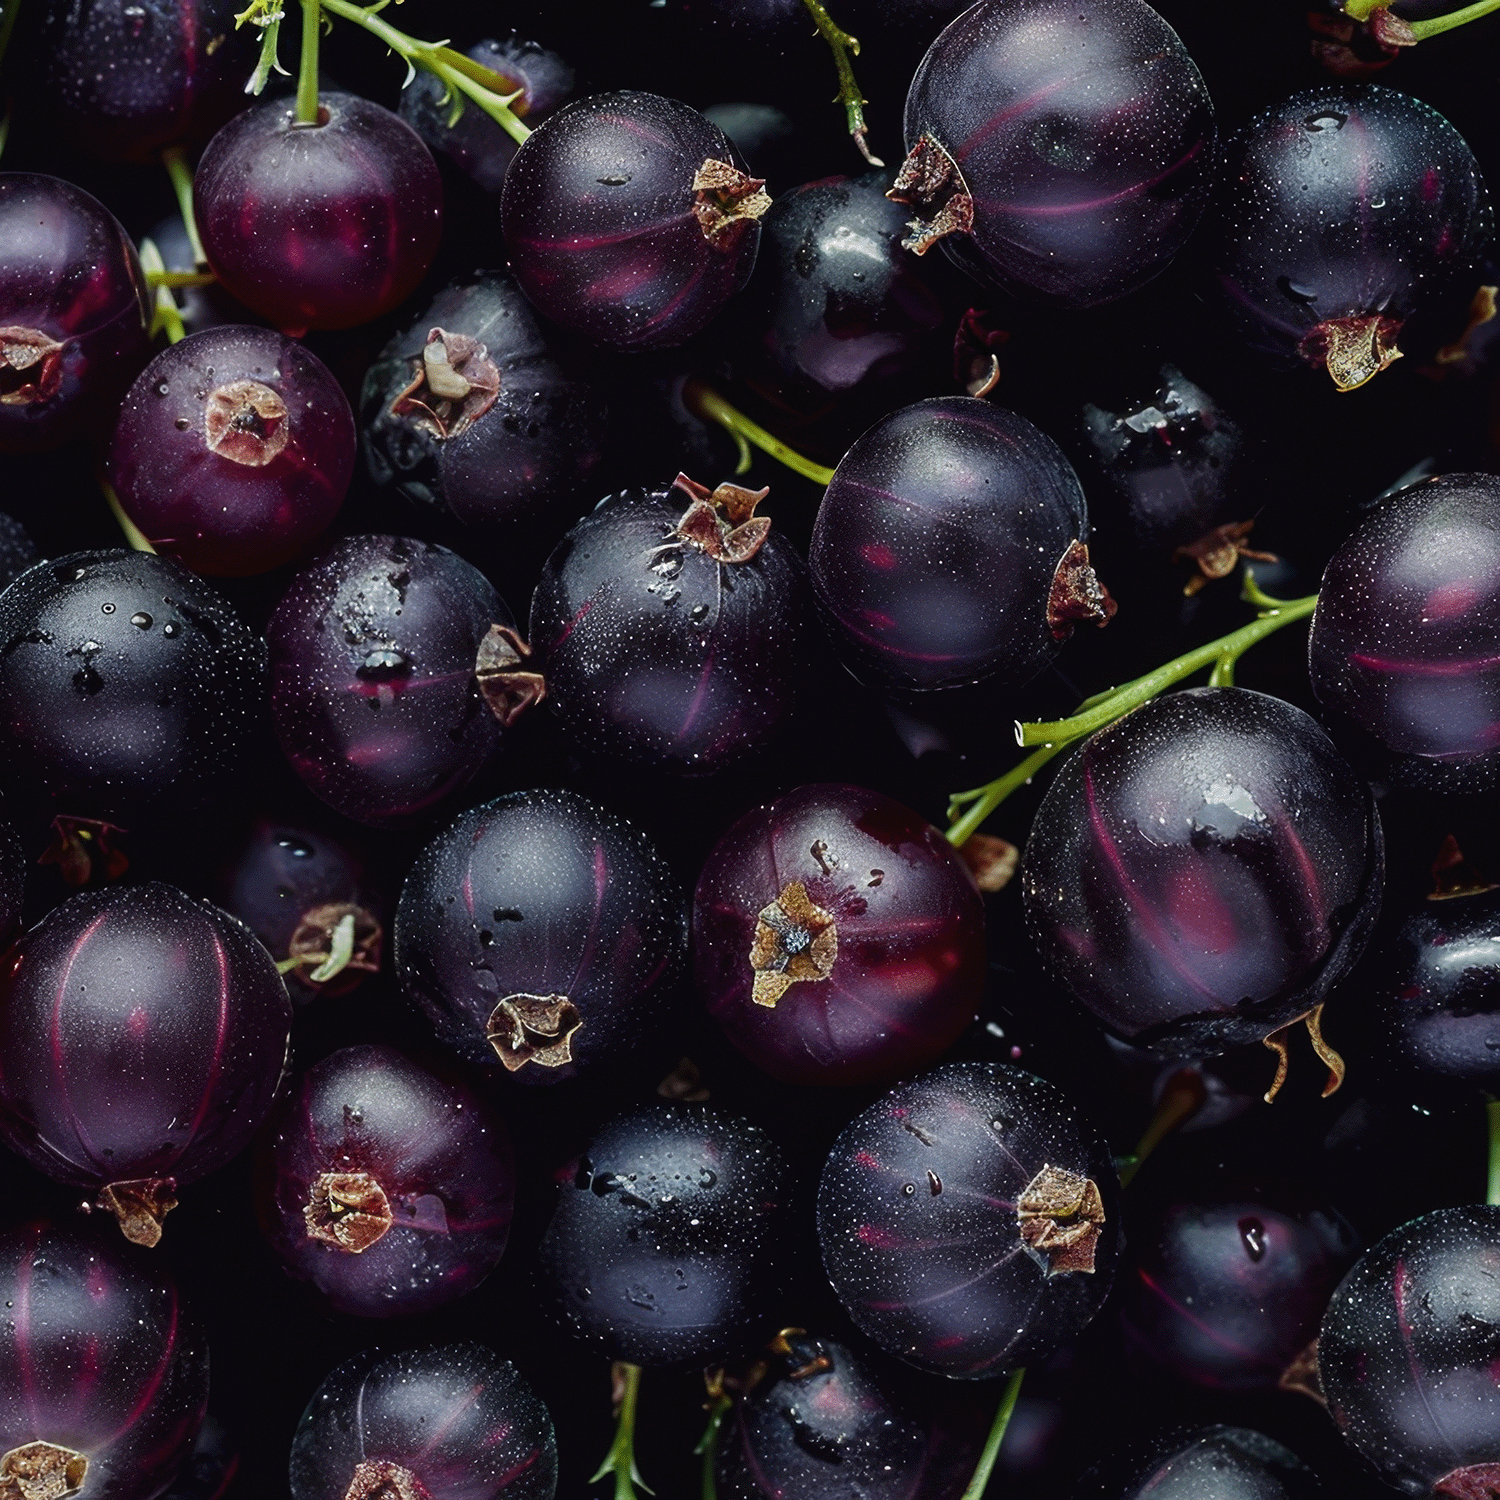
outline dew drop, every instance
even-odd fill
[[[1253,1262],[1258,1262],[1264,1257],[1266,1250],[1265,1227],[1258,1218],[1247,1217],[1239,1220],[1238,1227],[1241,1239],[1246,1252]]]

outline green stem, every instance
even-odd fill
[[[175,344],[187,335],[181,311],[164,279],[168,276],[159,250],[152,238],[146,237],[140,242],[139,257],[148,285],[154,288],[153,301],[153,318],[147,335],[153,340],[159,332],[165,332],[169,342]]]
[[[109,483],[101,477],[100,484],[106,501],[128,544],[132,550],[149,553],[155,553],[155,548],[128,516],[125,512],[117,494]]]
[[[19,7],[20,0],[0,0],[0,60],[4,57],[14,26]],[[9,113],[7,109],[6,119],[8,125]]]
[[[1488,1101],[1486,1108],[1489,1140],[1488,1177],[1486,1204],[1500,1207],[1500,1100],[1492,1097]]]
[[[1132,1153],[1120,1164],[1118,1176],[1122,1189],[1128,1185],[1152,1152],[1167,1136],[1197,1113],[1206,1100],[1206,1089],[1201,1076],[1196,1070],[1184,1067],[1179,1069],[1169,1077],[1152,1118]]]
[[[961,1500],[981,1500],[992,1473],[1017,1402],[1025,1371],[1024,1366],[1011,1372],[1004,1389],[988,1437],[971,1481],[963,1493]]]
[[[319,123],[318,80],[318,63],[321,22],[322,18],[320,0],[301,0],[303,18],[297,87],[294,112],[294,124],[301,126],[314,126]]]
[[[1500,0],[1477,0],[1477,2],[1449,14],[1411,23],[1411,32],[1418,42],[1458,27],[1500,9]]]
[[[864,99],[854,76],[851,57],[859,54],[860,48],[858,40],[837,26],[820,0],[803,0],[817,28],[829,47],[833,56],[839,85],[836,101],[844,105],[850,135],[857,148],[868,163],[875,167],[884,166],[884,162],[870,152],[866,139],[867,126],[863,114]]]
[[[173,146],[163,151],[163,162],[170,179],[196,267],[206,271],[208,264],[196,223],[193,202],[193,174],[182,147]]]
[[[1066,747],[1063,743],[1041,747],[1006,774],[978,790],[978,795],[963,793],[950,800],[949,815],[952,819],[957,806],[972,798],[972,804],[966,812],[950,825],[945,835],[955,847],[961,847],[999,805],[1015,791],[1030,781],[1038,771]]]
[[[498,76],[460,53],[442,44],[424,43],[396,29],[377,14],[382,5],[362,7],[345,0],[322,0],[323,10],[359,25],[383,41],[413,69],[421,68],[437,77],[450,90],[456,90],[477,105],[503,128],[518,145],[524,142],[532,132],[509,107],[521,94],[520,90],[507,96],[498,95],[487,83]]]
[[[825,487],[832,479],[834,470],[805,458],[752,420],[701,382],[694,380],[686,383],[683,390],[683,401],[689,410],[700,416],[717,422],[739,441],[747,441],[795,472]]]
[[[701,1500],[717,1500],[715,1468],[723,1421],[733,1405],[731,1398],[720,1389],[716,1395],[710,1408],[707,1426],[694,1451],[702,1457],[701,1483]]]
[[[146,274],[147,285],[152,288],[182,288],[206,286],[216,284],[218,279],[212,272],[183,272],[164,270],[150,270]]]
[[[620,1395],[615,1438],[603,1462],[588,1483],[594,1485],[613,1472],[615,1500],[638,1500],[637,1485],[648,1494],[655,1494],[643,1481],[636,1466],[633,1449],[635,1424],[641,1369],[638,1365],[620,1362],[613,1366],[620,1382]]]

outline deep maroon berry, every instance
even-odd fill
[[[1220,1425],[1187,1431],[1179,1429],[1159,1434],[1112,1454],[1089,1470],[1072,1494],[1072,1500],[1320,1500],[1328,1493],[1315,1473],[1284,1447],[1254,1430]]]
[[[145,281],[134,246],[113,216],[94,197],[59,179],[32,173],[0,173],[0,454],[53,448],[106,426],[113,419],[115,403],[147,356],[148,301]]]
[[[748,1349],[758,1323],[772,1311],[777,1229],[789,1191],[782,1154],[756,1126],[700,1106],[656,1104],[616,1118],[601,1129],[565,1178],[539,1253],[542,1287],[568,1331],[615,1359],[648,1366],[702,1366]]]
[[[370,321],[393,308],[415,289],[437,252],[442,222],[441,181],[426,145],[398,116],[367,100],[345,93],[320,93],[318,124],[298,126],[290,100],[270,99],[245,109],[214,136],[203,153],[194,180],[195,211],[206,254],[219,279],[241,302],[288,333],[350,327]]]
[[[503,731],[476,678],[480,649],[493,627],[512,628],[512,616],[482,573],[457,555],[432,543],[395,536],[355,536],[338,541],[296,576],[268,623],[271,707],[278,738],[295,771],[316,794],[344,815],[376,826],[411,819],[472,779],[495,751]]]
[[[1023,682],[1048,664],[1077,621],[1106,622],[1114,607],[1088,565],[1086,506],[1077,478],[1057,444],[1023,418],[974,398],[941,396],[893,412],[864,434],[841,460],[820,507],[808,558],[818,599],[835,624],[841,647],[862,673],[885,685],[928,690],[994,676],[1007,683]]]
[[[28,794],[44,793],[71,814],[130,817],[199,806],[228,794],[258,735],[264,697],[265,647],[222,597],[177,561],[158,555],[124,550],[78,553],[35,566],[0,595],[0,716],[13,783]]]
[[[1476,473],[1438,476],[1395,493],[1365,517],[1328,563],[1308,640],[1311,684],[1334,733],[1385,776],[1440,792],[1488,790],[1500,772],[1500,476]]]
[[[824,1167],[818,1198],[818,1231],[829,1279],[857,1326],[883,1349],[922,1369],[959,1378],[980,1378],[1041,1358],[1077,1334],[1099,1309],[1109,1291],[1121,1247],[1118,1184],[1106,1146],[1076,1116],[1056,1087],[1023,1070],[996,1064],[949,1064],[901,1085],[856,1118],[839,1136]]]
[[[1331,985],[1351,968],[1365,945],[1379,905],[1383,868],[1379,825],[1372,798],[1312,718],[1283,701],[1235,687],[1178,691],[1147,703],[1088,739],[1058,773],[1037,815],[1021,866],[1029,925],[1049,971],[1118,1035],[1180,1055],[1259,1041],[1316,1009]]]
[[[907,157],[892,193],[916,212],[910,246],[920,251],[939,241],[970,274],[1001,288],[1072,307],[1090,307],[1122,297],[1158,274],[1184,245],[1202,211],[1210,184],[1215,140],[1212,105],[1200,74],[1173,29],[1143,0],[1118,0],[1082,8],[1056,0],[982,0],[945,28],[917,67],[905,107]]]
[[[1478,1204],[1440,1209],[1392,1231],[1364,1254],[1334,1292],[1319,1333],[1318,1366],[1329,1413],[1345,1437],[1389,1484],[1411,1496],[1445,1495],[1461,1500],[1490,1494],[1500,1477],[1500,1413],[1492,1396],[1500,1350],[1500,1208]]]
[[[1214,210],[1215,262],[1226,306],[1246,341],[1287,365],[1301,360],[1327,371],[1341,390],[1362,385],[1398,356],[1397,339],[1405,319],[1471,273],[1493,222],[1489,200],[1474,155],[1454,127],[1432,107],[1408,95],[1370,84],[1330,84],[1303,91],[1258,114],[1227,143],[1221,195]]]
[[[390,1354],[371,1349],[338,1366],[319,1386],[297,1428],[290,1456],[291,1500],[552,1500],[557,1485],[558,1446],[549,1412],[514,1366],[483,1344],[459,1343]]]
[[[716,845],[701,874],[694,899],[694,961],[698,992],[736,1046],[760,1067],[785,1080],[802,1083],[881,1083],[929,1066],[975,1016],[985,973],[984,908],[969,872],[950,843],[918,814],[882,794],[851,786],[812,784],[743,816]]]
[[[151,1500],[171,1482],[204,1416],[208,1397],[209,1345],[159,1264],[147,1264],[97,1233],[37,1223],[0,1235],[0,1294],[5,1310],[0,1322],[0,1488],[18,1497],[79,1494],[109,1500]]]
[[[549,557],[532,599],[529,635],[545,676],[551,706],[576,742],[593,753],[680,772],[711,773],[765,750],[786,723],[815,661],[815,620],[805,566],[785,536],[754,510],[765,495],[727,483],[712,492],[681,476],[670,489],[625,491],[609,497],[572,529]]]
[[[484,273],[449,284],[407,330],[391,339],[367,374],[361,398],[364,452],[375,482],[393,485],[406,497],[447,509],[467,526],[543,535],[549,549],[586,503],[588,480],[604,459],[605,398],[602,390],[561,364],[552,338],[511,278]]]
[[[493,1270],[504,1250],[512,1215],[514,1176],[508,1139],[501,1122],[470,1089],[422,1070],[392,1047],[371,1045],[344,1048],[312,1067],[293,1092],[271,1151],[276,1194],[271,1236],[278,1253],[294,1272],[311,1280],[339,1312],[379,1317],[428,1312],[472,1290]]]
[[[681,343],[704,327],[751,275],[759,236],[758,220],[770,201],[724,133],[687,105],[649,93],[625,91],[575,101],[547,120],[525,141],[506,177],[501,209],[507,254],[520,287],[544,314],[603,346],[622,349],[664,348]]]
[[[510,795],[464,813],[421,853],[403,889],[395,926],[395,960],[402,985],[433,1021],[442,1040],[472,1064],[503,1067],[522,1082],[555,1083],[618,1060],[667,1030],[674,1018],[675,991],[686,956],[685,902],[673,874],[638,829],[573,792],[542,790]]]
[[[27,1162],[60,1181],[99,1192],[99,1206],[116,1214],[126,1235],[141,1244],[155,1244],[178,1188],[227,1162],[247,1144],[271,1108],[287,1060],[292,1010],[282,981],[268,953],[240,922],[213,906],[162,883],[81,893],[56,908],[12,946],[0,987],[6,1024],[0,1034],[0,1134]]]
[[[321,534],[341,505],[353,472],[356,443],[352,411],[328,367],[299,344],[270,330],[232,325],[193,334],[159,354],[138,377],[124,403],[111,446],[108,472],[125,510],[158,552],[174,556],[197,572],[221,575],[259,573],[293,558]]]

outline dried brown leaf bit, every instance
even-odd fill
[[[902,242],[902,247],[921,256],[949,233],[971,233],[973,220],[973,199],[957,165],[942,145],[929,135],[923,134],[903,162],[893,185],[886,195],[889,199],[914,210],[915,216],[909,223],[909,232]]]
[[[0,1500],[60,1500],[78,1493],[83,1485],[88,1467],[86,1455],[45,1441],[36,1441],[13,1449],[0,1456]]]
[[[1451,1500],[1500,1500],[1500,1463],[1484,1463],[1454,1470],[1438,1479],[1433,1486],[1433,1494],[1451,1497]]]
[[[292,972],[300,980],[330,995],[347,992],[360,982],[363,975],[378,972],[383,948],[383,930],[378,920],[365,908],[350,903],[330,903],[306,911],[289,941],[288,952]],[[341,924],[347,922],[353,929],[348,955],[339,962],[337,935]]]
[[[543,1067],[560,1067],[571,1062],[571,1037],[582,1027],[583,1019],[578,1007],[566,996],[517,993],[502,999],[491,1014],[487,1024],[487,1039],[508,1071],[515,1072],[528,1063]]]
[[[1092,623],[1101,628],[1117,613],[1118,605],[1090,567],[1088,547],[1076,538],[1067,548],[1055,571],[1049,590],[1047,620],[1053,636],[1057,640],[1066,640],[1077,623]]]
[[[980,833],[970,834],[959,849],[959,853],[981,891],[992,893],[1005,888],[1014,876],[1018,867],[1020,852],[1016,846],[998,837]]]
[[[0,327],[0,405],[24,406],[48,400],[55,396],[61,384],[64,344],[53,340],[39,330],[12,326]]]
[[[751,997],[756,1004],[773,1008],[794,982],[826,980],[832,971],[839,947],[834,916],[811,901],[803,882],[793,881],[784,886],[778,897],[758,914],[749,960],[755,975]]]
[[[1173,562],[1186,560],[1194,562],[1199,570],[1184,587],[1184,595],[1193,596],[1209,582],[1230,576],[1242,558],[1274,563],[1280,560],[1275,554],[1251,549],[1244,544],[1255,523],[1253,519],[1242,522],[1227,523],[1211,530],[1194,542],[1176,549],[1173,555]]]
[[[375,1178],[364,1172],[348,1173],[320,1173],[313,1183],[303,1215],[308,1236],[352,1254],[359,1254],[380,1240],[390,1228],[393,1217],[386,1193]]]
[[[1321,1094],[1325,1098],[1338,1090],[1344,1081],[1346,1070],[1342,1056],[1322,1037],[1320,1025],[1323,1006],[1319,1005],[1263,1038],[1263,1044],[1276,1054],[1278,1061],[1273,1083],[1264,1096],[1265,1103],[1272,1103],[1284,1084],[1289,1068],[1289,1040],[1294,1028],[1300,1024],[1305,1025],[1314,1051],[1328,1069],[1328,1076]]]
[[[431,1500],[429,1491],[412,1472],[390,1460],[366,1459],[357,1464],[343,1500]]]
[[[1317,1359],[1317,1340],[1315,1338],[1291,1360],[1276,1382],[1280,1390],[1303,1394],[1326,1408],[1327,1402],[1322,1390]]]
[[[544,675],[523,666],[532,654],[531,649],[511,626],[493,624],[481,642],[476,660],[475,675],[482,695],[491,711],[504,727],[511,728],[524,712],[547,696]]]
[[[1357,389],[1402,356],[1395,343],[1402,323],[1383,314],[1371,314],[1366,316],[1328,319],[1314,327],[1300,342],[1299,351],[1312,365],[1325,367],[1340,392]]]
[[[693,211],[705,238],[718,249],[730,250],[738,239],[743,225],[756,221],[770,208],[771,199],[764,189],[764,179],[754,178],[729,163],[709,158],[698,167],[692,182],[694,197]]]
[[[280,394],[258,381],[239,380],[214,388],[207,397],[204,418],[204,438],[208,450],[225,459],[247,467],[262,467],[272,462],[286,447],[290,434],[287,408]]]
[[[392,416],[416,415],[417,423],[442,441],[458,435],[471,426],[495,404],[500,386],[499,368],[490,360],[486,346],[471,336],[434,327],[429,331],[420,358],[413,361],[413,379],[394,399],[389,410]]]
[[[730,483],[722,484],[712,491],[679,472],[672,488],[685,492],[691,502],[674,529],[674,538],[697,548],[721,563],[739,564],[749,561],[758,553],[771,529],[770,519],[753,515],[757,506],[769,494],[769,487],[755,491]]]
[[[1045,1165],[1023,1190],[1016,1204],[1022,1243],[1038,1258],[1046,1260],[1047,1276],[1072,1272],[1093,1273],[1095,1248],[1105,1217],[1100,1191],[1094,1181],[1066,1169]]]
[[[175,1178],[124,1180],[108,1184],[101,1190],[96,1207],[115,1216],[125,1237],[133,1243],[149,1247],[160,1242],[164,1217],[177,1206]]]

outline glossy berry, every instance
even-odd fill
[[[392,338],[366,376],[361,397],[362,436],[368,466],[377,483],[394,485],[405,497],[448,510],[468,526],[543,534],[549,549],[583,507],[587,482],[604,459],[604,391],[560,363],[555,343],[511,278],[481,273],[449,284],[405,331]]]
[[[543,1291],[567,1331],[615,1359],[648,1366],[700,1367],[748,1348],[758,1323],[770,1311],[780,1213],[790,1191],[782,1155],[758,1127],[700,1106],[657,1104],[607,1122],[562,1179],[556,1210],[538,1251]]]
[[[209,1352],[206,1339],[159,1264],[145,1264],[117,1243],[81,1228],[35,1223],[0,1234],[0,1295],[6,1314],[0,1321],[0,1485],[18,1497],[79,1494],[111,1500],[151,1500],[170,1484],[204,1416],[208,1398]]]
[[[512,627],[512,617],[486,578],[468,562],[438,545],[401,536],[344,537],[297,575],[268,622],[271,711],[282,750],[308,787],[343,815],[375,825],[411,819],[472,779],[499,745],[503,726],[486,704],[476,673],[481,645],[494,627]]]
[[[1500,773],[1500,476],[1476,473],[1438,476],[1395,493],[1367,514],[1327,564],[1308,642],[1311,684],[1337,738],[1348,738],[1354,753],[1395,779],[1437,791],[1473,791],[1490,787]]]
[[[685,902],[673,874],[639,830],[571,791],[541,790],[510,795],[464,813],[420,854],[403,888],[396,919],[395,960],[403,989],[428,1014],[442,1040],[472,1064],[502,1068],[524,1083],[556,1083],[616,1061],[669,1029],[686,948]]]
[[[1109,1291],[1121,1247],[1118,1185],[1108,1151],[1054,1086],[1027,1072],[1000,1064],[962,1063],[942,1067],[903,1084],[851,1121],[836,1141],[823,1170],[818,1197],[818,1232],[829,1280],[857,1326],[881,1348],[922,1369],[958,1378],[981,1378],[1039,1359],[1076,1335],[1097,1312]]]
[[[502,1124],[471,1090],[423,1070],[390,1046],[368,1045],[343,1049],[322,1060],[304,1076],[291,1098],[270,1152],[276,1193],[271,1236],[278,1253],[293,1272],[312,1281],[339,1313],[380,1317],[428,1312],[472,1290],[493,1270],[504,1250],[512,1213],[514,1178],[509,1143]]]
[[[1028,923],[1049,971],[1117,1035],[1182,1055],[1258,1041],[1310,1012],[1360,956],[1378,907],[1383,868],[1378,820],[1369,794],[1309,715],[1280,700],[1238,688],[1206,688],[1174,693],[1147,703],[1088,739],[1057,774],[1037,815],[1021,866]]]
[[[1500,1358],[1500,1294],[1493,1268],[1500,1257],[1500,1208],[1476,1204],[1438,1210],[1393,1230],[1363,1255],[1335,1291],[1321,1325],[1318,1355],[1320,1378],[1330,1414],[1342,1433],[1388,1484],[1412,1496],[1482,1497],[1492,1489],[1500,1459],[1500,1414],[1492,1397],[1495,1365]]]
[[[499,124],[469,100],[457,120],[452,120],[452,104],[445,96],[445,85],[431,73],[420,72],[401,90],[399,113],[435,154],[444,154],[483,190],[498,195],[503,187],[505,174],[518,149],[515,141]],[[511,111],[533,129],[570,98],[574,86],[574,70],[561,56],[512,32],[500,39],[485,38],[466,50],[466,57],[495,76],[489,86],[502,96],[521,94],[508,104]]]
[[[198,145],[244,105],[244,83],[255,64],[254,28],[235,28],[235,6],[228,0],[104,0],[84,6],[48,0],[22,26],[33,69],[22,80],[24,102],[33,110],[45,110],[50,130],[94,159],[146,162],[168,146]]]
[[[1258,114],[1230,140],[1214,220],[1214,261],[1226,306],[1245,340],[1286,364],[1302,361],[1327,370],[1340,390],[1360,386],[1397,357],[1397,339],[1405,319],[1471,273],[1492,224],[1492,212],[1477,162],[1465,141],[1443,116],[1417,98],[1372,84],[1330,84],[1303,91]]]
[[[216,134],[204,151],[194,179],[195,214],[209,263],[227,289],[248,307],[288,333],[353,327],[391,310],[415,289],[437,252],[442,222],[441,181],[426,145],[397,115],[350,93],[324,92],[319,97],[319,123],[296,126],[290,101],[270,99],[246,108]]]
[[[1161,272],[1187,240],[1203,208],[1211,180],[1215,139],[1212,104],[1197,68],[1172,28],[1143,0],[1116,0],[1082,9],[1059,0],[982,0],[948,26],[924,55],[912,82],[905,109],[906,159],[892,193],[916,213],[909,245],[920,251],[939,241],[969,273],[1002,289],[1069,307],[1091,307],[1123,297]]]
[[[818,599],[835,625],[841,647],[863,676],[889,686],[930,690],[993,676],[1006,683],[1023,683],[1051,660],[1078,620],[1104,624],[1114,607],[1088,565],[1086,506],[1077,478],[1056,443],[1020,416],[971,397],[940,397],[922,401],[886,416],[857,441],[839,465],[821,503],[808,557]]]
[[[476,1343],[458,1343],[393,1353],[369,1350],[340,1365],[319,1385],[296,1430],[290,1457],[291,1500],[542,1500],[551,1500],[556,1493],[558,1456],[551,1416],[523,1376],[490,1348]]]
[[[137,378],[123,406],[110,448],[109,476],[126,512],[158,551],[175,557],[197,572],[221,575],[259,573],[294,558],[324,531],[341,504],[353,472],[356,442],[352,412],[335,378],[323,363],[299,344],[270,330],[233,325],[193,334],[159,354]]]
[[[292,1011],[284,986],[267,952],[240,922],[213,906],[162,883],[78,894],[55,909],[11,947],[0,989],[6,1021],[0,1035],[0,1133],[11,1148],[52,1178],[99,1193],[99,1206],[117,1215],[127,1238],[154,1245],[179,1187],[226,1163],[246,1145],[271,1109],[286,1064]]]
[[[54,798],[68,813],[128,817],[149,808],[161,813],[201,805],[228,793],[255,742],[263,711],[265,647],[220,595],[175,560],[147,553],[118,550],[76,553],[36,566],[4,592],[0,605],[0,722],[8,749],[8,774],[16,788]]]
[[[677,345],[704,328],[752,273],[759,235],[758,220],[771,201],[723,132],[685,104],[650,93],[624,91],[593,96],[568,105],[537,128],[520,149],[506,178],[501,211],[506,251],[520,287],[542,313],[601,346],[618,349],[655,349]]]
[[[97,431],[113,420],[115,403],[147,356],[148,303],[145,281],[134,246],[117,220],[92,195],[56,178],[30,172],[0,173],[0,454],[50,449]]]
[[[1095,1464],[1072,1493],[1072,1500],[1205,1500],[1319,1500],[1328,1493],[1315,1474],[1286,1448],[1255,1430],[1219,1425],[1191,1430],[1176,1429],[1139,1441]]]
[[[964,864],[948,841],[916,813],[880,793],[842,784],[801,787],[742,817],[714,847],[700,877],[694,899],[694,965],[699,994],[736,1046],[758,1066],[787,1082],[848,1084],[890,1081],[934,1063],[976,1014],[986,968],[982,901]]]
[[[929,1389],[919,1392],[870,1359],[834,1341],[792,1329],[772,1340],[770,1369],[736,1404],[720,1441],[715,1467],[719,1500],[773,1500],[795,1494],[865,1500],[957,1500],[974,1472],[975,1446],[961,1413],[938,1409]]]
[[[626,491],[609,497],[572,529],[549,557],[532,598],[530,629],[553,709],[576,742],[593,753],[679,772],[710,773],[765,750],[786,723],[814,661],[814,618],[805,565],[785,537],[754,510],[766,494],[726,483],[713,492],[681,475],[670,488]]]

